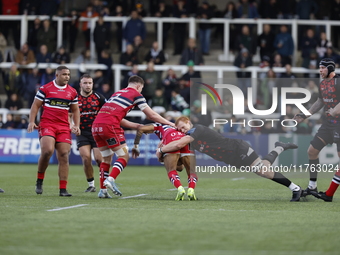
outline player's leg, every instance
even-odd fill
[[[91,151],[91,145],[89,144],[87,144],[80,147],[79,148],[79,153],[82,159],[83,167],[86,178],[89,186],[88,187],[85,191],[86,192],[94,192],[96,191],[94,183],[94,173],[92,164]]]
[[[56,145],[56,154],[58,162],[59,187],[60,191],[59,195],[67,197],[72,196],[72,195],[67,192],[67,185],[69,170],[69,155],[71,147],[72,146],[68,143],[64,142],[57,142]]]
[[[43,192],[43,182],[45,175],[46,170],[49,164],[50,159],[53,154],[55,147],[55,138],[51,136],[42,136],[40,139],[41,153],[38,162],[38,168],[36,184],[35,190],[37,194],[42,194]]]
[[[105,185],[104,186],[104,181],[106,180],[109,175],[110,168],[113,154],[114,154],[112,150],[111,150],[106,146],[103,146],[95,149],[100,153],[102,160],[99,166],[99,171],[100,177],[99,175],[100,186],[100,190],[98,194],[98,197],[101,198],[112,198],[107,191],[107,189]],[[97,144],[99,147],[98,143]]]
[[[198,181],[198,177],[195,170],[196,164],[195,154],[190,156],[185,156],[181,158],[182,161],[186,169],[188,177],[188,188],[187,195],[190,201],[191,200],[197,200],[194,189],[195,189],[197,181]]]
[[[184,199],[185,191],[181,183],[180,178],[176,170],[178,159],[179,161],[180,154],[178,153],[166,153],[164,157],[164,165],[168,175],[168,177],[170,181],[174,186],[176,189],[177,187],[177,195],[175,200],[182,200]]]

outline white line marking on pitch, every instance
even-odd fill
[[[46,210],[49,211],[58,211],[62,210],[75,208],[85,206],[89,204],[80,204],[78,205],[71,206],[67,207],[63,207],[54,209]]]
[[[130,198],[139,197],[147,195],[148,194],[139,194],[137,195],[130,196],[119,198],[120,199],[126,199]]]
[[[245,177],[241,177],[237,178],[233,178],[230,180],[234,181],[246,179]]]

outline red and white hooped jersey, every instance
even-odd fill
[[[69,109],[71,104],[78,104],[77,91],[69,85],[64,86],[60,86],[55,83],[55,80],[54,80],[42,86],[36,94],[35,98],[43,102],[43,113],[41,117],[41,121],[40,122],[44,124],[57,125],[69,126],[69,121],[68,117]]]

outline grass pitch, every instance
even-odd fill
[[[0,168],[0,187],[6,191],[0,195],[0,253],[5,255],[18,254],[161,254],[177,255],[206,254],[212,255],[229,254],[245,255],[252,254],[294,254],[298,255],[339,254],[338,241],[338,229],[336,222],[340,208],[340,201],[336,196],[332,203],[326,203],[311,197],[305,202],[295,203],[289,202],[292,193],[286,188],[268,180],[246,173],[240,178],[200,178],[196,188],[197,201],[174,201],[176,193],[167,178],[165,171],[162,167],[138,167],[128,166],[120,176],[117,181],[125,199],[97,199],[97,193],[84,193],[87,183],[81,166],[70,166],[68,190],[74,197],[58,197],[57,166],[52,165],[47,169],[44,185],[44,194],[35,195],[36,165],[2,164]],[[286,175],[294,182],[304,187],[308,182],[308,173]],[[333,174],[322,173],[318,182],[320,190],[326,190]],[[181,172],[182,184],[186,187],[186,176]],[[96,185],[98,190],[99,184],[96,172]]]

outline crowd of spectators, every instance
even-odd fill
[[[190,102],[196,102],[190,109],[192,113],[198,112],[199,105],[195,98],[190,98],[190,91],[196,88],[190,82],[190,78],[201,78],[201,73],[194,70],[194,65],[204,65],[204,57],[211,54],[210,40],[217,39],[224,45],[223,24],[198,23],[198,39],[187,38],[188,30],[187,23],[163,23],[162,50],[157,41],[147,42],[147,32],[143,17],[175,17],[179,18],[192,17],[198,19],[207,20],[215,17],[229,19],[241,18],[250,19],[301,19],[340,20],[340,0],[242,0],[226,1],[224,9],[219,9],[208,1],[190,0],[152,0],[146,1],[128,0],[88,0],[87,6],[82,10],[71,9],[68,13],[64,13],[65,8],[61,8],[65,2],[60,0],[2,0],[0,8],[3,15],[15,15],[19,14],[38,15],[35,20],[29,22],[27,42],[20,46],[20,21],[0,21],[0,61],[15,62],[9,70],[1,70],[8,101],[14,95],[23,103],[23,107],[30,107],[38,87],[54,79],[54,72],[51,68],[41,69],[20,69],[20,65],[32,63],[50,63],[65,64],[73,62],[79,64],[78,77],[87,72],[83,64],[98,63],[106,65],[108,70],[94,70],[94,89],[108,97],[113,93],[113,74],[110,67],[113,63],[112,54],[119,53],[119,63],[131,67],[131,70],[122,72],[122,87],[125,87],[127,79],[134,74],[142,76],[146,83],[144,94],[149,103],[161,113],[171,112],[169,118],[182,114],[189,114]],[[260,59],[259,67],[286,67],[287,73],[275,73],[272,69],[260,75],[258,83],[258,99],[256,103],[261,107],[267,108],[271,106],[271,88],[281,86],[277,80],[281,77],[292,79],[297,77],[290,71],[294,49],[300,50],[301,58],[297,65],[310,69],[317,69],[319,60],[325,57],[331,57],[339,68],[340,57],[337,53],[339,46],[340,26],[332,26],[332,35],[327,35],[322,26],[299,26],[298,45],[294,45],[290,25],[274,25],[264,24],[262,34],[256,34],[257,28],[251,24],[231,24],[229,48],[235,56],[234,66],[242,68],[255,65],[254,57],[259,51]],[[166,64],[169,35],[173,32],[173,55],[180,55],[178,64],[188,66],[188,71],[179,78],[171,68],[164,74],[154,70],[154,65]],[[56,23],[48,19],[40,20],[39,15],[70,17],[70,21],[64,23],[63,36],[63,45],[56,45]],[[250,73],[240,69],[236,74],[238,80],[237,84],[247,95],[247,88],[251,86]],[[124,27],[122,22],[104,22],[104,16],[131,16]],[[83,49],[79,56],[71,56],[75,51],[75,46],[80,35],[80,31],[83,35]],[[92,56],[89,50],[92,30],[97,57]],[[79,21],[79,17],[98,18],[95,27],[91,28],[91,22]],[[10,31],[16,52],[6,50]],[[318,78],[318,74],[306,73],[303,78],[311,79]],[[146,70],[138,70],[138,64],[147,64]],[[127,43],[125,52],[121,52],[123,48],[122,39]],[[72,85],[78,87],[77,79]],[[157,24],[155,24],[155,33],[157,33]]]

